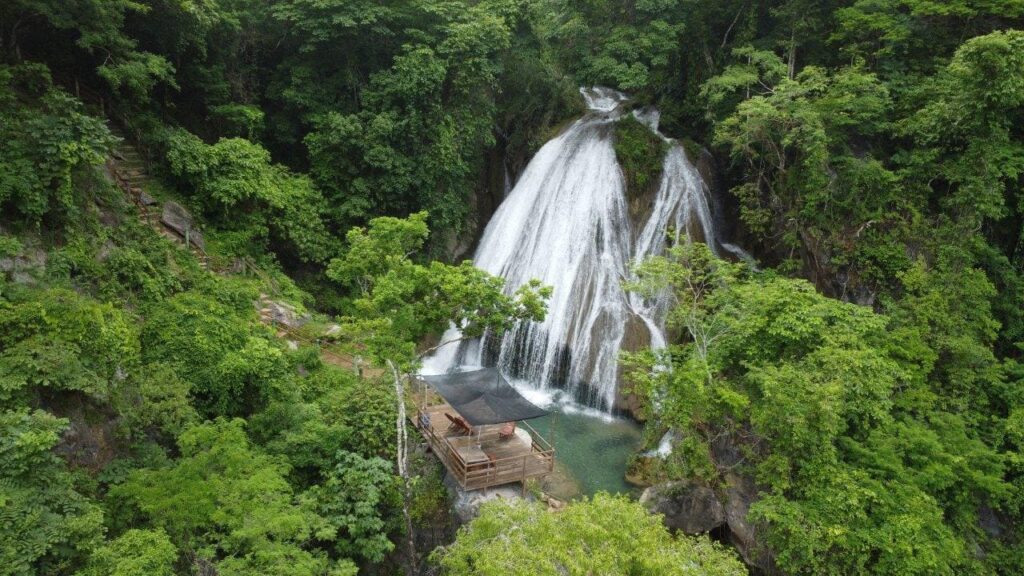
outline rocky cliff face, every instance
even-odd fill
[[[738,446],[727,434],[722,434],[712,443],[710,456],[717,469],[723,471],[713,484],[692,480],[676,480],[649,487],[642,493],[641,500],[651,512],[664,515],[665,526],[692,535],[708,533],[735,547],[744,561],[755,573],[769,575],[781,574],[771,554],[761,542],[762,527],[747,518],[751,506],[759,499],[758,486],[751,475],[743,469],[743,456]]]
[[[445,236],[444,258],[454,263],[472,257],[487,224],[516,181],[535,150],[520,149],[512,150],[499,140],[499,143],[484,153],[485,158],[478,182],[468,201],[469,205],[463,229],[459,234],[452,233]]]

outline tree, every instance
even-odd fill
[[[30,398],[45,394],[80,393],[96,401],[105,402],[111,398],[115,383],[139,364],[138,336],[134,325],[123,311],[108,304],[103,304],[66,289],[36,290],[13,302],[0,300],[0,327],[3,333],[0,337],[0,406],[14,408],[29,404]]]
[[[905,161],[912,181],[929,183],[918,188],[937,202],[941,202],[947,213],[967,230],[986,222],[1024,213],[1024,195],[1019,191],[1024,169],[1024,136],[1020,129],[1024,116],[1024,31],[1005,31],[970,39],[958,49],[949,65],[922,88],[921,109],[901,123],[901,134],[913,139],[915,147],[906,154]],[[1021,238],[1022,230],[1010,230],[1008,241],[1014,245]],[[925,180],[925,170],[932,176]]]
[[[403,513],[409,550],[409,572],[415,574],[418,570],[409,504],[411,492],[408,464],[404,382],[403,371],[412,371],[424,353],[416,354],[417,345],[426,335],[443,333],[450,325],[458,328],[463,337],[480,336],[485,330],[502,331],[518,321],[541,320],[545,312],[545,300],[551,291],[532,281],[509,295],[502,291],[502,280],[474,267],[467,261],[457,266],[434,261],[427,265],[417,264],[410,259],[414,251],[422,247],[428,233],[425,213],[418,213],[405,220],[387,217],[370,220],[369,229],[355,228],[348,234],[349,248],[342,256],[331,261],[326,275],[334,280],[359,288],[361,293],[352,303],[354,314],[343,318],[343,335],[357,353],[365,353],[376,362],[387,366],[394,385],[396,410],[396,457],[398,472],[403,482]]]
[[[39,410],[19,409],[15,411],[5,410],[0,413],[0,522],[5,527],[0,532],[0,558],[7,573],[14,575],[47,575],[68,574],[103,538],[103,514],[100,507],[77,490],[75,477],[53,450],[68,421]]]
[[[378,457],[365,458],[356,453],[340,451],[335,456],[336,465],[324,481],[306,493],[306,497],[312,499],[314,508],[338,533],[334,538],[338,553],[347,557],[357,556],[374,563],[379,562],[394,548],[394,544],[388,539],[386,515],[397,496],[396,485],[391,463]]]
[[[163,530],[147,530],[131,529],[115,539],[96,549],[92,554],[86,567],[77,573],[77,576],[174,576],[174,564],[177,559],[178,551]]]
[[[365,353],[380,363],[389,359],[408,369],[417,360],[416,345],[428,334],[440,334],[453,324],[467,337],[479,336],[486,330],[504,330],[520,320],[541,320],[545,311],[544,300],[551,291],[534,282],[521,286],[511,296],[503,291],[503,280],[476,268],[468,261],[455,266],[433,261],[426,265],[414,262],[410,257],[424,245],[427,235],[426,214],[420,213],[404,219],[384,217],[371,220],[368,229],[354,228],[348,234],[348,248],[342,256],[331,260],[327,272],[328,277],[345,285],[358,287],[360,294],[352,303],[352,315],[342,318],[346,333],[357,338]]]
[[[326,209],[322,197],[309,179],[292,173],[282,166],[271,163],[269,152],[259,145],[242,138],[225,138],[209,146],[189,132],[177,131],[169,138],[167,155],[172,174],[180,179],[211,217],[246,237],[256,248],[269,249],[272,240],[285,240],[304,262],[324,262],[334,246],[333,239],[328,232],[322,216]]]
[[[125,21],[129,14],[147,11],[148,5],[126,0],[16,0],[4,4],[0,14],[0,20],[8,23],[2,34],[6,36],[5,49],[13,53],[14,59],[20,60],[22,42],[34,40],[33,33],[37,37],[53,37],[55,31],[76,31],[74,45],[96,58],[96,73],[108,82],[113,91],[139,103],[145,102],[153,88],[160,83],[175,87],[173,66],[162,56],[137,50],[138,42],[124,31]]]
[[[583,84],[607,85],[645,97],[659,96],[671,90],[674,80],[673,67],[680,59],[680,40],[685,27],[685,3],[674,0],[641,1],[623,3],[601,2],[564,2],[560,12],[566,15],[556,21],[555,28],[565,54],[564,59]]]
[[[841,297],[873,292],[878,288],[860,280],[878,276],[877,270],[889,265],[872,258],[869,251],[859,252],[860,244],[848,241],[872,227],[888,227],[901,221],[905,202],[900,195],[897,175],[867,152],[853,149],[850,143],[885,133],[891,100],[886,86],[859,65],[832,72],[816,67],[806,67],[789,80],[782,60],[771,53],[744,48],[733,54],[747,61],[730,67],[704,85],[703,92],[713,105],[720,105],[742,94],[742,101],[716,127],[715,142],[726,148],[743,173],[743,180],[731,190],[741,203],[741,219],[773,248],[800,251],[801,265],[816,282]],[[830,285],[835,277],[846,277],[846,282]]]
[[[942,2],[927,0],[858,0],[835,11],[836,29],[831,41],[848,54],[869,58],[877,63],[879,68],[892,75],[912,75],[930,71],[936,59],[946,57],[954,51],[963,39],[985,34],[996,29],[1011,27],[1024,15],[1024,8],[1016,1],[985,2],[974,0],[949,0]]]
[[[291,576],[322,575],[333,563],[323,556],[305,549],[304,544],[314,538],[330,538],[335,532],[316,513],[299,503],[286,479],[288,467],[282,460],[269,457],[251,446],[245,435],[243,420],[218,420],[186,429],[178,440],[181,457],[170,468],[135,470],[125,483],[111,489],[111,497],[130,504],[153,525],[166,531],[176,546],[195,561],[213,563],[222,574],[283,574]]]
[[[324,482],[336,469],[338,450],[358,454],[367,460],[381,459],[390,460],[394,457],[395,449],[391,435],[395,416],[395,406],[390,387],[385,384],[363,380],[351,371],[326,364],[319,367],[306,366],[309,375],[295,380],[272,398],[267,408],[251,417],[249,429],[251,435],[268,453],[286,457],[291,465],[291,477],[294,485],[304,488]]]
[[[1009,494],[1001,456],[985,442],[986,428],[971,426],[973,416],[960,405],[935,401],[958,397],[945,389],[942,367],[960,366],[958,353],[970,354],[972,367],[954,380],[965,385],[990,377],[985,386],[1000,388],[999,379],[964,340],[964,326],[939,328],[940,338],[903,315],[957,323],[964,311],[933,292],[921,301],[908,295],[903,302],[918,313],[900,310],[891,317],[819,295],[807,282],[745,272],[709,257],[706,248],[674,248],[669,256],[640,266],[640,289],[671,289],[678,304],[669,317],[671,327],[683,328],[683,338],[669,347],[668,357],[640,357],[639,389],[647,394],[656,426],[673,428],[681,440],[665,473],[717,486],[734,473],[749,476],[761,487],[748,518],[759,524],[771,554],[780,569],[791,574],[951,574],[980,567],[968,552],[972,540],[959,528],[975,524],[979,505],[999,506]],[[951,294],[953,301],[961,301],[973,319],[965,322],[977,329],[985,325],[984,282],[960,272],[961,294]],[[932,342],[953,344],[943,353],[935,353]]]
[[[478,517],[460,531],[454,543],[435,552],[431,558],[452,576],[544,575],[633,574],[663,575],[676,574],[735,576],[746,574],[746,570],[735,554],[703,537],[672,536],[663,525],[659,516],[649,514],[643,507],[626,498],[599,494],[592,499],[575,502],[556,514],[549,513],[539,504],[514,501],[496,500],[482,506]]]
[[[17,214],[32,225],[38,225],[44,217],[56,217],[57,221],[75,219],[85,203],[76,184],[91,177],[87,170],[103,163],[114,142],[109,130],[100,120],[84,114],[82,103],[52,86],[49,71],[40,64],[28,64],[14,67],[0,66],[0,136],[6,144],[0,152],[0,206]]]
[[[355,63],[351,68],[365,73],[368,82],[355,82],[348,74],[331,74],[346,84],[354,84],[358,105],[349,110],[335,103],[336,94],[323,95],[321,83],[289,91],[301,94],[310,131],[303,139],[308,149],[312,176],[331,202],[335,222],[344,227],[378,214],[398,216],[426,209],[440,230],[462,231],[467,213],[467,200],[481,168],[480,150],[494,145],[493,128],[496,110],[490,93],[494,90],[500,70],[498,55],[510,44],[510,31],[503,12],[514,12],[503,2],[489,2],[454,10],[430,3],[393,7],[333,2],[314,6],[342,24],[331,33],[347,35],[363,27],[368,39],[382,33],[388,41],[366,44],[358,41],[358,52],[372,64],[389,52],[388,63],[368,70]],[[391,45],[392,27],[409,18],[409,31],[402,41]],[[288,19],[305,18],[299,15],[312,7],[306,2],[292,2],[287,13]],[[318,44],[325,32],[317,32],[307,43]],[[324,72],[307,70],[316,79]],[[352,52],[339,57],[352,59]]]

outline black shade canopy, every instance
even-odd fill
[[[432,376],[419,376],[431,386],[470,424],[474,426],[530,419],[546,415],[547,411],[531,403],[510,385],[496,368],[485,369]]]

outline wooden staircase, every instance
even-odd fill
[[[135,206],[140,219],[157,233],[190,250],[198,261],[201,268],[205,270],[211,270],[209,258],[207,254],[191,243],[186,246],[185,239],[162,223],[160,206],[144,190],[150,178],[147,165],[147,160],[116,125],[110,126],[111,133],[119,138],[120,142],[112,157],[108,161],[108,166],[116,182],[130,202]]]

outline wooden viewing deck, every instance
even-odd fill
[[[442,399],[441,403],[419,408],[415,412],[414,424],[427,440],[431,448],[464,490],[476,490],[513,483],[521,482],[525,491],[527,479],[541,478],[552,472],[554,465],[554,449],[541,435],[524,421],[516,422],[516,434],[510,438],[503,439],[498,436],[502,425],[487,425],[475,427],[472,436],[449,431],[450,421],[445,417],[445,413],[458,417],[458,413]]]

